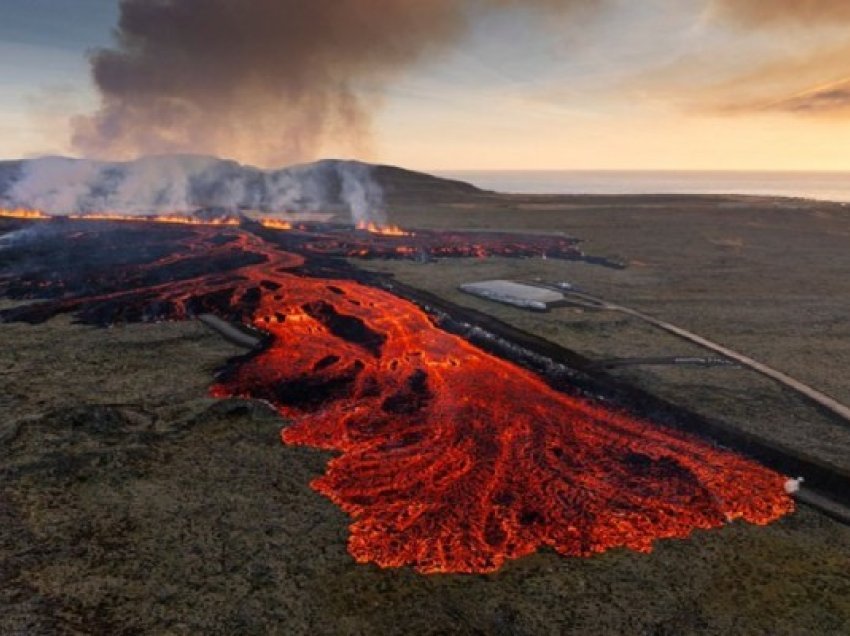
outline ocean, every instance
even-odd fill
[[[842,202],[850,202],[850,172],[743,172],[721,171],[438,171],[439,176],[463,180],[485,189],[509,193],[534,194],[736,194],[793,197]]]

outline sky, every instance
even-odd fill
[[[843,0],[588,0],[540,1],[534,9],[517,0],[436,0],[428,16],[409,15],[424,5],[406,0],[349,0],[327,3],[328,11],[351,11],[351,15],[329,16],[298,10],[295,0],[239,2],[247,14],[257,10],[256,19],[235,17],[233,42],[211,37],[198,48],[178,44],[193,37],[179,32],[209,18],[180,22],[181,14],[164,12],[147,32],[138,0],[126,0],[124,10],[137,21],[122,21],[123,33],[142,34],[143,46],[118,43],[115,30],[123,11],[117,0],[0,0],[0,158],[61,154],[120,159],[157,151],[206,152],[267,166],[331,156],[357,158],[427,170],[513,169],[850,170],[850,4]],[[269,65],[255,74],[256,61],[221,73],[232,59],[246,60],[238,32],[267,23],[269,42],[276,42],[277,19],[282,34],[314,28],[308,48],[268,49]],[[369,16],[392,5],[409,7],[382,22]],[[387,29],[407,30],[417,47],[404,48],[404,37],[382,37]],[[100,55],[93,78],[91,56],[106,48],[122,56]],[[150,96],[150,73],[163,73],[155,96]],[[174,41],[162,40],[160,34],[174,23]],[[163,0],[187,8],[200,0]],[[185,77],[169,70],[186,59]],[[281,88],[255,88],[258,79]],[[347,26],[361,12],[367,22]],[[162,115],[164,104],[181,106]],[[185,86],[161,89],[172,80]],[[245,47],[263,35],[245,37]]]

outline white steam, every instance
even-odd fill
[[[785,492],[789,494],[798,493],[804,480],[802,476],[797,478],[788,478],[784,484],[784,488]]]
[[[383,191],[373,177],[373,167],[359,162],[327,160],[274,171],[267,171],[205,156],[174,155],[149,157],[126,163],[112,163],[56,157],[47,157],[24,162],[19,175],[0,191],[0,207],[24,207],[58,215],[103,212],[137,215],[171,212],[192,212],[200,209],[255,210],[273,214],[292,212],[348,212],[353,222],[383,222]]]
[[[354,224],[361,224],[371,222],[383,225],[386,219],[383,211],[382,190],[372,179],[370,173],[371,167],[364,164],[347,164],[340,173],[341,179],[341,198],[347,202]]]

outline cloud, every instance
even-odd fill
[[[713,44],[659,68],[642,74],[633,84],[646,83],[650,90],[691,113],[738,116],[780,113],[803,118],[850,116],[850,31],[850,3],[828,0],[708,0],[701,27],[714,38]]]
[[[710,6],[711,12],[718,17],[748,28],[786,26],[793,24],[801,26],[819,25],[850,21],[850,4],[844,0],[713,0]]]
[[[92,77],[101,97],[97,112],[75,118],[72,145],[86,157],[129,158],[144,154],[183,152],[215,154],[267,166],[314,158],[328,139],[362,153],[370,141],[370,114],[379,104],[383,88],[401,73],[423,59],[435,57],[462,39],[477,14],[504,10],[558,12],[580,5],[593,6],[602,0],[250,0],[121,0],[115,47],[95,51],[91,58]]]
[[[816,115],[843,116],[850,115],[850,78],[826,85],[807,89],[801,92],[766,101],[727,105],[726,110],[731,113],[740,112],[781,112],[804,115]]]
[[[770,108],[794,112],[809,113],[844,111],[850,111],[850,80],[829,88],[813,89],[802,95],[796,95],[769,105]]]

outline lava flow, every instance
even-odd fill
[[[267,228],[281,230],[291,230],[293,227],[292,223],[288,221],[275,218],[264,218],[259,220],[260,224]]]
[[[204,219],[184,214],[134,215],[110,212],[77,213],[65,215],[51,215],[39,210],[24,208],[0,208],[0,218],[24,219],[28,220],[41,219],[45,220],[52,219],[60,219],[64,218],[78,220],[142,222],[170,224],[225,226],[237,226],[241,223],[237,217],[227,216]]]
[[[153,315],[176,318],[211,309],[228,318],[244,318],[273,336],[262,352],[239,362],[212,389],[212,394],[269,400],[292,424],[281,431],[284,443],[307,445],[339,453],[312,485],[351,515],[349,551],[358,562],[372,562],[384,567],[411,565],[421,572],[488,572],[546,545],[563,555],[586,556],[619,546],[648,552],[656,539],[689,536],[694,529],[719,527],[735,518],[764,525],[793,510],[793,500],[784,492],[785,477],[733,452],[610,409],[595,401],[559,393],[531,372],[481,351],[461,338],[439,329],[420,308],[387,292],[348,279],[310,277],[303,266],[315,253],[307,245],[299,255],[241,229],[193,227],[174,235],[171,254],[87,273],[79,282],[66,280],[63,298],[4,312],[4,319],[44,318],[57,311],[74,311],[94,322]],[[39,276],[15,288],[19,296],[45,293]],[[193,265],[200,257],[209,265],[201,271]]]
[[[148,222],[168,224],[224,226],[237,226],[241,223],[237,217],[226,217],[203,219],[181,214],[139,215],[131,215],[116,213],[87,213],[68,215],[68,218],[79,220],[110,221],[143,222]]]
[[[357,229],[367,231],[371,233],[387,236],[413,236],[413,233],[407,232],[395,225],[379,225],[373,222],[361,222],[357,224]]]
[[[31,220],[36,219],[47,219],[51,218],[49,215],[39,210],[24,208],[0,208],[0,218],[27,219]]]

